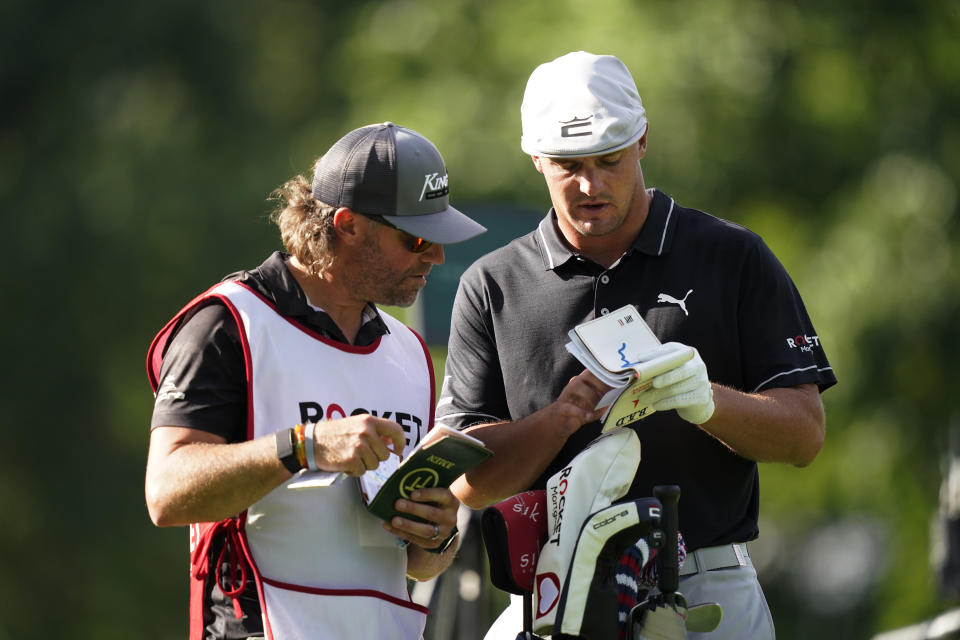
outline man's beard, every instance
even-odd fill
[[[416,280],[410,280],[407,276],[412,275],[408,272],[401,273],[389,267],[381,249],[378,237],[370,233],[359,250],[357,257],[362,269],[349,271],[344,276],[344,280],[349,288],[358,298],[380,305],[406,307],[413,304],[421,287]]]

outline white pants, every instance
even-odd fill
[[[723,610],[721,623],[715,631],[708,633],[688,633],[690,640],[775,640],[775,632],[771,614],[753,566],[747,566],[713,570],[680,577],[679,590],[684,596],[689,606],[707,602],[718,602]]]
[[[679,590],[690,605],[708,602],[717,602],[722,606],[723,613],[720,625],[715,631],[708,633],[688,633],[689,640],[775,640],[775,631],[771,615],[764,595],[758,581],[755,569],[750,565],[739,567],[703,572],[680,578]],[[511,595],[510,603],[495,621],[486,634],[483,640],[514,640],[522,629],[523,613],[521,596]]]

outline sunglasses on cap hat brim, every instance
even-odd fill
[[[413,253],[423,253],[430,249],[434,243],[409,233],[399,228],[381,215],[356,212],[367,218],[393,229],[400,231],[404,239],[407,250]]]

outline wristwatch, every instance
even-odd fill
[[[293,428],[288,428],[276,432],[276,449],[278,458],[291,473],[298,473],[302,468],[296,454],[295,445],[295,436]]]
[[[435,554],[442,554],[450,547],[459,533],[458,529],[455,525],[449,535],[437,548],[424,548],[424,551]]]

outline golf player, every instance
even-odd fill
[[[521,108],[522,148],[544,180],[553,206],[534,230],[476,261],[463,275],[455,299],[443,388],[437,411],[437,422],[469,430],[496,454],[452,486],[463,503],[476,509],[528,489],[540,489],[601,431],[594,407],[607,388],[564,349],[571,327],[629,304],[635,305],[667,351],[684,344],[697,350],[691,360],[657,377],[641,399],[657,411],[633,425],[642,445],[642,458],[628,498],[651,496],[654,485],[680,485],[679,525],[689,551],[681,572],[680,590],[690,603],[717,601],[724,610],[721,626],[707,637],[717,640],[773,639],[774,625],[745,543],[758,537],[758,462],[780,462],[802,467],[812,462],[825,442],[825,414],[819,393],[836,382],[820,338],[788,273],[759,236],[740,226],[678,203],[670,194],[646,186],[640,162],[655,148],[642,102],[630,72],[618,58],[577,51],[538,66],[529,77]],[[521,628],[517,612],[512,636]]]

